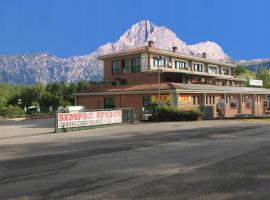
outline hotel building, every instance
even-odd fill
[[[101,56],[98,58],[104,62],[104,84],[98,87],[94,87],[75,93],[76,105],[82,105],[89,109],[123,108],[132,107],[140,108],[150,105],[154,105],[158,103],[171,105],[183,109],[191,109],[202,108],[205,118],[234,117],[238,115],[266,115],[269,111],[269,106],[270,90],[262,88],[249,87],[245,87],[245,80],[236,78],[235,73],[236,65],[229,63],[215,61],[207,58],[205,53],[201,57],[189,55],[184,55],[177,52],[177,47],[172,47],[171,51],[155,48],[154,42],[149,41],[147,46],[128,50],[118,53]]]

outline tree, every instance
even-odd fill
[[[266,69],[264,69],[259,72],[258,73],[256,77],[259,79],[261,79],[263,82],[263,87],[268,88],[270,88],[270,72]]]
[[[20,86],[13,84],[5,83],[1,83],[0,86],[0,109],[5,108],[7,106],[9,99],[13,97],[14,96],[19,93],[20,89]]]
[[[235,74],[238,75],[244,74],[246,71],[245,67],[243,66],[238,65],[235,69]]]
[[[100,83],[94,83],[96,82],[91,83],[85,80],[82,80],[77,83],[67,83],[63,82],[49,83],[45,85],[41,83],[36,83],[32,85],[24,86],[12,84],[0,84],[0,110],[10,105],[18,106],[23,109],[24,107],[35,106],[39,106],[44,108],[42,109],[48,108],[52,106],[54,110],[61,106],[74,105],[74,97],[73,95],[76,91],[88,88],[91,86],[96,86]],[[18,100],[21,99],[22,104],[18,105]]]
[[[89,81],[84,80],[80,80],[77,84],[77,90],[82,90],[90,87],[90,85],[91,85]]]

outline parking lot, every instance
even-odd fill
[[[119,125],[104,128],[64,133],[53,133],[53,119],[18,120],[8,120],[0,119],[0,199],[21,199],[25,200],[40,199],[126,199],[188,199],[201,200],[216,199],[221,200],[244,199],[270,199],[270,125],[269,121],[247,120],[214,120],[210,121],[154,123]]]

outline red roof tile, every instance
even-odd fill
[[[160,88],[162,90],[167,90],[174,89],[173,85],[170,83],[160,83],[160,85],[155,83],[156,84],[148,84],[132,85],[128,85],[122,86],[124,85],[118,86],[102,86],[94,88],[90,88],[83,90],[78,91],[78,93],[83,93],[100,92],[107,92],[124,91],[137,91],[152,90],[156,90]]]

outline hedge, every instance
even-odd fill
[[[9,105],[6,107],[4,107],[0,109],[0,116],[7,117],[25,117],[25,113],[23,109],[22,110],[19,106]]]
[[[202,112],[199,110],[181,110],[175,107],[171,106],[162,106],[157,108],[157,121],[194,121],[200,119],[202,116]]]

